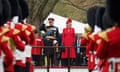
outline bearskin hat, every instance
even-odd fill
[[[10,4],[8,0],[2,0],[3,13],[2,16],[2,22],[1,23],[3,24],[10,20],[11,18],[11,8]]]
[[[11,7],[11,17],[13,18],[15,16],[19,16],[19,5],[18,0],[9,0]]]
[[[72,23],[72,19],[70,18],[68,18],[66,22],[66,24]]]
[[[96,9],[97,11],[98,6],[94,6],[94,7],[89,8],[87,12],[87,21],[90,26],[91,26],[92,30],[93,31],[94,31],[95,21]]]
[[[98,9],[97,7],[96,14],[96,19],[95,24],[102,29],[103,29],[102,22],[102,18],[105,11],[105,8],[103,7],[99,7]]]
[[[19,2],[20,8],[21,6],[21,10],[22,14],[21,12],[22,16],[22,20],[23,20],[29,16],[29,9],[26,1],[24,0],[18,0]]]
[[[2,0],[0,0],[0,18],[2,14]]]
[[[3,11],[2,7],[3,9],[2,4],[2,0],[0,0],[0,26],[2,24],[1,20],[2,22],[2,12],[3,14],[2,9]]]
[[[107,30],[105,29],[110,28],[113,26],[113,23],[106,9],[105,12],[103,16],[102,21],[103,30]]]
[[[106,4],[107,2],[107,7],[108,13],[110,16],[111,20],[119,25],[120,25],[120,10],[119,6],[120,2],[119,0],[107,0]]]

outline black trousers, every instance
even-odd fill
[[[83,61],[83,56],[79,55],[81,54],[75,54],[77,55],[76,60],[76,66],[78,66],[82,65]]]
[[[47,58],[48,66],[51,66],[49,65],[54,66],[54,55],[51,54],[50,56],[48,53]]]
[[[25,72],[25,68],[17,65],[14,65],[14,72]]]
[[[26,62],[26,65],[25,72],[30,72],[30,65],[31,63],[30,62]]]
[[[32,55],[32,58],[35,63],[35,66],[40,66],[40,55]]]
[[[44,61],[45,56],[43,55],[32,55],[32,58],[35,63],[35,66],[41,66],[45,64],[45,59]]]
[[[70,58],[70,61],[67,57],[66,59],[62,59],[61,62],[62,66],[68,66],[68,65],[72,66],[74,62],[75,59]]]
[[[50,47],[44,49],[44,53],[47,57],[47,62],[49,67],[50,65],[53,66],[54,66],[54,62],[55,56],[54,57],[55,49],[56,48],[48,48]],[[44,39],[44,45],[47,46],[54,46],[53,43],[53,39],[49,39],[48,41],[48,39]]]

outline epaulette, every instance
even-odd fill
[[[31,33],[27,30],[25,30],[25,32],[27,35],[28,37]]]
[[[33,25],[31,25],[33,31],[37,28]]]
[[[104,31],[98,34],[100,38],[101,37],[103,40],[108,41],[109,41],[107,34],[107,31]]]
[[[22,31],[24,31],[27,27],[27,25],[22,24]]]
[[[87,33],[83,33],[85,34],[82,34],[82,37],[88,40],[88,38]]]
[[[17,29],[14,29],[13,34],[14,35],[18,34],[19,33],[21,32]]]
[[[100,37],[106,41],[109,41],[107,34],[107,32],[109,32],[114,29],[116,28],[114,27],[110,28],[108,28],[108,29],[102,32],[101,32],[98,34],[99,36]]]
[[[6,36],[2,36],[1,42],[9,41],[10,39],[10,38]]]
[[[9,31],[9,29],[7,28],[3,28],[1,33],[0,34],[1,35],[2,35]]]
[[[93,33],[89,35],[89,38],[93,40],[95,39],[94,36],[96,34]]]

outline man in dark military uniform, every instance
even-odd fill
[[[55,26],[54,25],[54,18],[48,18],[49,24],[49,26],[44,26],[46,27],[45,40],[44,38],[45,46],[58,46],[58,42],[59,32],[57,27]],[[44,53],[47,57],[48,65],[54,66],[53,65],[55,64],[55,60],[56,58],[55,53],[58,52],[58,48],[45,47],[47,48],[44,49]]]

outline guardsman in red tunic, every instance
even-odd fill
[[[30,37],[30,33],[27,29],[26,31],[27,27],[28,26],[21,23],[17,23],[16,25],[15,23],[15,28],[19,30],[20,30],[20,31],[19,35],[21,39],[25,42],[25,48],[24,52],[25,60],[24,60],[26,64],[27,61],[26,62],[26,57],[29,55],[27,54],[31,55],[31,51],[30,53],[26,51],[30,51],[26,49],[28,49],[26,45],[29,45],[30,43],[30,39],[29,35]],[[31,63],[31,58],[30,61]],[[28,65],[26,65],[26,66],[27,66]],[[26,68],[25,69],[26,71]]]
[[[92,33],[91,31],[92,31],[91,27],[87,24],[85,27],[85,30],[87,30],[87,33],[82,35],[83,38],[81,40],[81,45],[84,46],[85,44],[86,48],[86,55],[88,58],[88,68],[89,72],[90,72],[94,69],[95,63],[95,55],[93,54],[93,50],[91,49],[95,46],[91,45],[93,44],[93,42],[90,38],[90,37]]]
[[[10,41],[12,49],[13,47],[14,58],[15,56],[14,63],[14,71],[13,72],[24,72],[25,64],[24,60],[23,62],[24,57],[24,53],[23,53],[25,46],[24,42],[20,39],[19,34],[20,31],[16,29],[15,28],[15,23],[17,23],[19,18],[18,15],[19,17],[19,8],[18,1],[16,0],[7,0],[11,3],[9,3],[11,7],[11,19],[10,23],[6,23],[9,24],[8,26],[10,30],[9,31],[6,35],[7,36],[11,38]],[[5,68],[6,70],[6,72],[11,72],[10,70],[13,65],[8,66],[10,67]]]
[[[24,52],[24,49],[25,49],[25,42],[22,41],[19,35],[20,32],[18,29],[12,29],[9,26],[10,29],[8,33],[6,33],[5,35],[11,38],[11,45],[13,49],[14,55],[15,56],[15,71],[16,71],[16,69],[18,69],[18,66],[23,72],[25,68],[25,61],[22,60],[25,59],[25,56],[23,52]],[[12,23],[12,22],[11,22]],[[17,67],[17,68],[16,68]],[[19,71],[20,71],[20,70]]]
[[[93,7],[89,9],[88,8],[87,16],[88,24],[90,25],[86,25],[85,30],[87,33],[85,33],[81,36],[83,36],[82,42],[81,40],[81,44],[85,45],[84,43],[86,43],[86,50],[86,54],[88,58],[88,68],[89,72],[92,72],[93,68],[94,70],[95,62],[95,55],[93,54],[93,50],[91,49],[95,46],[91,45],[93,44],[93,42],[90,38],[90,36],[94,30],[95,22],[95,17],[96,11],[98,7],[94,6],[96,7]]]
[[[100,7],[97,9],[96,16],[96,25],[102,30],[104,30],[111,27],[112,25],[112,24],[107,12],[104,7]],[[95,34],[97,33],[90,35],[91,40],[94,42],[91,44],[95,46],[91,49],[94,50],[95,54],[95,63],[96,67],[95,65],[93,72],[100,72],[104,69],[102,67],[106,61],[105,59],[100,59],[100,58],[96,56],[98,44],[100,38],[98,34],[99,33]],[[109,25],[104,25],[107,24]],[[100,32],[100,31],[99,30],[99,32]]]
[[[89,54],[89,46],[88,48],[90,41],[88,37],[91,35],[92,31],[91,27],[87,24],[86,24],[84,28],[85,32],[86,33],[82,34],[81,42],[81,46],[86,46],[86,56],[90,55]]]
[[[23,24],[27,26],[26,30],[29,38],[30,38],[30,43],[26,45],[25,54],[26,52],[26,72],[33,72],[33,65],[31,64],[32,60],[32,52],[31,54],[32,50],[32,46],[35,41],[35,36],[34,32],[35,28],[33,25],[27,24]]]
[[[75,44],[75,40],[76,36],[75,38],[75,32],[74,28],[70,27],[72,26],[72,20],[70,19],[68,19],[66,23],[66,28],[63,29],[62,38],[63,47],[64,46],[74,46]],[[68,66],[68,59],[70,59],[70,65],[72,65],[72,59],[73,61],[76,57],[76,55],[75,48],[73,47],[65,47],[65,50],[63,51],[61,55],[62,61],[62,65],[64,66]]]
[[[34,26],[27,23],[26,22],[26,18],[28,17],[29,13],[29,11],[28,6],[25,0],[18,0],[19,2],[19,3],[21,10],[22,14],[21,12],[22,15],[20,19],[20,21],[24,22],[21,24],[27,26],[26,30],[25,28],[25,33],[28,34],[24,37],[26,37],[25,41],[27,42],[26,45],[25,49],[26,59],[26,67],[25,72],[33,72],[33,65],[31,64],[32,60],[31,56],[32,58],[31,54],[32,55],[31,53],[32,45],[33,44],[35,40],[35,36],[34,32],[35,28]]]
[[[43,53],[43,48],[33,47],[32,50],[32,56],[34,63],[35,61],[35,66],[39,66],[43,65],[44,60],[43,62],[41,56]],[[36,33],[36,38],[33,44],[33,46],[44,46],[43,41],[43,39],[42,39],[40,34]]]
[[[24,54],[25,42],[21,40],[20,35],[19,37],[20,31],[21,30],[15,29],[15,24],[19,22],[18,21],[19,17],[18,18],[19,12],[18,14],[19,10],[18,1],[16,0],[12,1],[14,0],[9,0],[11,7],[12,8],[11,13],[12,17],[11,18],[11,22],[10,22],[6,24],[10,30],[9,31],[9,32],[5,34],[7,36],[11,38],[10,40],[11,42],[10,41],[11,45],[12,49],[13,47],[14,58],[15,56],[14,67],[14,71],[17,72],[23,72],[25,69],[25,55]],[[5,68],[6,72],[11,70],[11,67],[13,67],[13,65],[8,66],[10,67]]]
[[[2,5],[3,9],[2,7],[3,10],[2,19],[1,23],[2,21],[2,25],[3,24],[10,20],[11,18],[11,6],[9,2],[9,0],[1,0],[3,4]],[[5,72],[14,72],[14,68],[13,63],[9,64],[7,61],[9,60],[6,55],[4,58],[4,63],[5,65],[4,66]],[[5,35],[6,37],[6,32]],[[8,30],[8,32],[9,32],[9,31]],[[11,42],[10,41],[10,43],[11,43]],[[11,46],[10,45],[10,47],[11,47]],[[12,53],[12,50],[11,51]],[[6,67],[6,65],[7,65],[7,66]]]
[[[120,14],[120,9],[118,8],[117,8],[120,3],[119,1],[109,0],[107,0],[107,6],[108,14],[109,14],[112,21],[114,25],[113,27],[100,33],[99,32],[99,36],[102,38],[99,40],[99,43],[97,55],[99,57],[102,59],[105,59],[106,61],[103,66],[103,68],[102,72],[118,72],[120,71],[119,67],[120,61],[120,51],[119,53],[120,49],[120,43],[119,45],[120,41],[120,35],[119,37],[120,29],[120,22],[119,18],[120,20],[120,16],[119,12]]]
[[[95,26],[96,28],[97,26],[97,30],[95,27],[94,32],[89,36],[89,37],[91,41],[90,49],[93,53],[94,58],[94,62],[93,71],[95,72],[100,71],[100,70],[99,66],[98,68],[99,58],[97,58],[96,53],[97,47],[97,43],[96,42],[99,38],[98,34],[97,33],[101,32],[101,29],[103,29],[102,25],[103,27],[102,22],[102,18],[105,11],[105,8],[103,7],[98,7],[96,11],[96,17],[95,22]],[[98,29],[99,28],[99,31]]]
[[[111,20],[109,15],[106,9],[104,15],[103,15],[103,19],[102,19],[103,21],[102,21],[102,30],[105,30],[112,27],[113,26],[113,24]],[[96,68],[99,67],[100,71],[103,71],[103,70],[106,71],[106,69],[107,67],[104,68],[104,63],[106,63],[107,61],[106,59],[102,59],[98,57],[99,58],[99,61]],[[96,39],[96,43],[99,44],[99,39],[100,39],[99,35],[97,34],[98,37],[99,37],[99,39]],[[97,51],[100,51],[98,50],[96,51],[97,54]],[[99,48],[98,48],[99,49]]]

